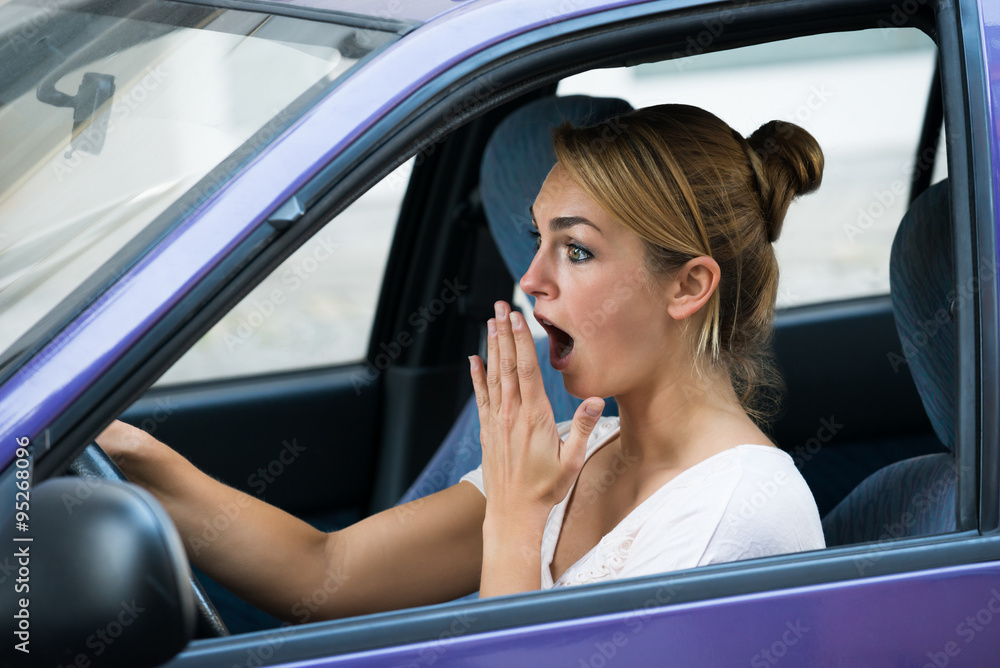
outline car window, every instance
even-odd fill
[[[309,368],[360,361],[365,356],[393,233],[413,164],[413,158],[400,166],[336,217],[290,257],[222,319],[158,381],[161,385]]]
[[[361,58],[392,39],[388,33],[272,15],[161,1],[56,4],[39,0],[0,1],[0,176],[0,348],[6,361],[34,341],[11,347],[21,336],[41,337],[49,328],[31,328],[93,275],[104,271],[109,283],[128,262],[121,249],[227,158],[236,170],[276,136]],[[205,196],[228,175],[218,175],[200,188]],[[63,306],[70,315],[88,300],[84,295]],[[132,256],[144,252],[141,246],[128,251]]]
[[[889,293],[889,251],[899,221],[907,208],[910,185],[937,52],[933,40],[914,28],[816,35],[707,54],[693,37],[684,58],[617,69],[594,70],[561,81],[557,92],[562,95],[580,94],[621,97],[637,107],[666,102],[693,104],[710,110],[746,136],[772,118],[797,123],[812,133],[823,147],[826,163],[820,190],[792,204],[775,247],[781,270],[777,302],[779,308],[813,303]],[[947,175],[943,141],[935,162],[934,183]]]

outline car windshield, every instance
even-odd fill
[[[258,150],[288,125],[359,60],[395,38],[392,33],[331,23],[175,2],[0,0],[0,289],[0,364],[7,364],[17,353],[40,343],[39,321],[62,303],[71,310],[86,299],[67,298],[191,188],[229,156]]]

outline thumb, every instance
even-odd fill
[[[578,456],[582,465],[586,452],[586,445],[601,415],[605,404],[604,400],[598,397],[591,397],[578,407],[573,418],[570,431],[565,443],[569,450],[571,456]]]

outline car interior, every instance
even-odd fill
[[[375,174],[383,177],[415,155],[396,216],[363,356],[351,362],[155,385],[127,407],[120,418],[153,434],[213,476],[330,531],[370,514],[442,489],[479,464],[478,425],[466,357],[483,349],[485,324],[497,299],[509,300],[533,253],[526,210],[554,159],[546,137],[558,122],[590,123],[630,108],[613,90],[567,94],[560,83],[581,72],[669,63],[716,52],[729,54],[774,40],[854,30],[921,30],[929,40],[939,37],[932,12],[921,9],[900,24],[878,24],[886,15],[874,9],[861,16],[797,13],[781,32],[773,29],[775,15],[735,13],[708,45],[692,51],[684,37],[712,27],[699,13],[642,27],[628,49],[613,31],[579,40],[575,47],[523,55],[521,67],[537,68],[537,77],[503,71],[474,94],[439,105],[426,121],[434,130],[394,151]],[[956,314],[970,303],[956,289],[956,257],[968,250],[953,243],[953,184],[965,178],[961,170],[945,169],[942,137],[960,126],[948,116],[941,64],[927,81],[908,82],[925,101],[911,146],[917,167],[905,170],[907,203],[880,259],[890,284],[880,292],[778,307],[773,344],[774,359],[786,384],[779,416],[768,429],[773,441],[792,455],[816,498],[829,548],[883,542],[974,529],[967,506],[974,492],[968,465],[974,455],[958,436],[955,412],[958,399]],[[280,623],[236,598],[201,574],[200,578],[233,635],[265,630]],[[343,196],[271,261],[270,274],[282,276],[293,252],[325,228],[335,239],[346,233],[334,226],[348,199]],[[746,564],[707,567],[705,577],[720,576],[724,592],[750,591],[784,582],[778,571],[744,575]],[[569,419],[579,402],[565,392],[542,344],[539,357],[557,421]],[[542,592],[552,600],[534,619],[573,614],[573,600]],[[244,277],[238,296],[250,303],[258,278]],[[846,557],[834,567],[864,575],[855,557]],[[525,610],[508,606],[495,614],[509,620]],[[685,595],[696,598],[715,595],[693,585]],[[768,564],[800,564],[801,556],[768,560]],[[625,604],[611,591],[607,610]],[[214,313],[202,330],[224,316]],[[604,414],[616,413],[612,400]]]

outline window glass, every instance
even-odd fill
[[[22,347],[11,345],[24,335],[36,335],[31,328],[94,273],[104,271],[111,281],[121,249],[224,159],[248,160],[365,55],[393,38],[386,33],[265,14],[162,1],[65,3],[0,0],[0,154],[0,350],[7,361]],[[71,314],[86,296],[63,308]]]
[[[160,379],[159,385],[325,366],[362,360],[366,353],[389,250],[412,165],[412,158],[359,198],[307,242],[222,319]]]
[[[775,246],[781,268],[778,307],[888,293],[889,252],[896,228],[907,207],[910,186],[937,50],[929,37],[912,28],[818,35],[747,47],[736,50],[701,54],[697,41],[690,42],[686,58],[625,68],[591,71],[562,81],[557,91],[562,95],[580,94],[622,97],[637,107],[667,102],[692,104],[710,110],[746,136],[762,124],[773,119],[796,122],[814,135],[824,150],[826,165],[821,189],[791,204],[780,238]],[[946,157],[942,149],[935,163],[935,181],[945,177]]]

